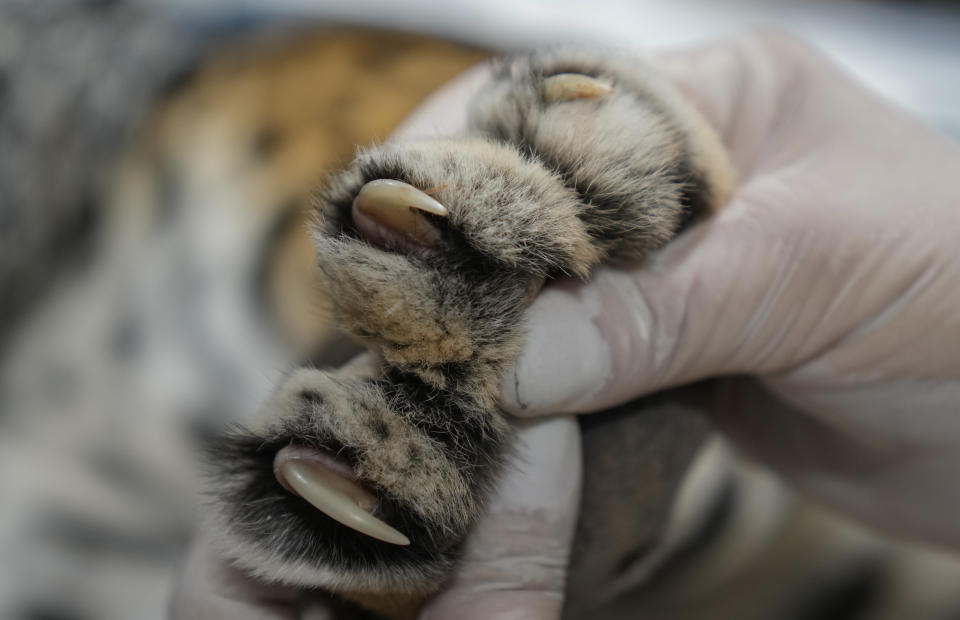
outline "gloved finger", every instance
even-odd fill
[[[428,602],[420,616],[428,620],[455,618],[462,620],[528,619],[551,620],[559,617],[562,609],[566,570],[579,508],[581,471],[579,426],[571,417],[557,417],[536,422],[526,422],[520,432],[517,457],[491,501],[489,509],[469,539],[463,560],[450,587]]]
[[[570,281],[546,287],[528,311],[529,330],[525,348],[501,384],[501,402],[508,411],[521,416],[554,413],[576,413],[601,410],[649,392],[693,381],[716,373],[752,370],[762,360],[754,346],[743,348],[743,343],[769,342],[766,332],[777,328],[769,313],[789,305],[793,290],[771,289],[767,284],[778,280],[778,255],[791,253],[790,242],[770,243],[763,225],[742,216],[742,209],[735,205],[668,245],[640,269],[605,267],[596,270],[588,283]]]
[[[193,544],[171,600],[171,617],[175,620],[296,620],[300,617],[298,602],[300,594],[296,589],[265,585],[249,577],[220,558],[202,533]]]

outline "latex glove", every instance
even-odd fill
[[[422,618],[433,620],[456,618],[460,620],[543,620],[559,618],[562,609],[566,570],[578,515],[582,464],[579,426],[570,416],[560,416],[521,428],[518,456],[510,472],[500,484],[485,514],[468,540],[465,557],[458,567],[451,585],[426,606]]]
[[[461,564],[457,568],[450,586],[426,604],[420,618],[432,620],[455,618],[459,620],[552,620],[561,616],[567,563],[579,509],[581,465],[579,430],[575,420],[565,415],[551,419],[521,423],[516,458],[499,484],[487,510],[469,538]],[[264,585],[232,567],[218,555],[203,532],[195,540],[172,600],[173,619],[184,620],[316,620],[337,618],[334,605],[316,593],[292,588]]]
[[[588,283],[565,281],[546,287],[530,309],[530,337],[514,371],[505,376],[502,399],[507,408],[520,415],[595,411],[671,386],[709,377],[729,377],[718,381],[716,422],[743,446],[803,489],[869,524],[931,541],[960,546],[960,245],[960,147],[877,96],[804,45],[781,35],[757,34],[662,58],[658,63],[696,103],[724,139],[741,177],[733,201],[720,214],[687,232],[639,268],[600,268]]]

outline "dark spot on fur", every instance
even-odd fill
[[[274,156],[281,146],[284,140],[284,135],[280,128],[270,125],[265,125],[258,130],[254,136],[252,141],[251,148],[254,158],[261,161],[267,160]]]
[[[383,420],[377,420],[371,424],[371,429],[377,437],[382,441],[389,439],[391,432],[388,424]]]
[[[159,98],[164,98],[176,95],[178,93],[185,90],[193,82],[199,71],[198,65],[189,64],[180,67],[175,71],[171,73],[161,85],[158,92]]]
[[[298,394],[298,398],[300,399],[310,406],[311,409],[316,409],[322,407],[324,403],[324,399],[322,395],[315,391],[311,390],[303,390]]]

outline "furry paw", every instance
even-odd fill
[[[269,580],[330,589],[361,602],[391,594],[424,596],[443,584],[505,458],[511,431],[495,402],[500,376],[520,351],[523,311],[547,279],[566,273],[584,277],[600,260],[639,260],[671,238],[692,218],[717,206],[728,195],[733,175],[717,139],[688,104],[655,74],[636,62],[580,52],[550,51],[507,60],[474,103],[470,132],[458,137],[382,145],[364,150],[318,197],[314,241],[325,287],[340,326],[370,347],[366,360],[331,373],[308,369],[296,370],[265,407],[259,425],[226,437],[213,452],[216,509],[222,525],[225,552],[243,567]]]
[[[728,200],[735,179],[727,154],[714,132],[700,115],[665,79],[637,58],[613,56],[594,51],[558,50],[533,53],[502,62],[490,85],[475,98],[470,115],[472,125],[483,133],[519,147],[521,151],[561,177],[565,186],[574,191],[581,205],[580,214],[602,259],[640,259],[675,236],[690,220],[713,211]]]

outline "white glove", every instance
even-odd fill
[[[503,383],[503,405],[519,415],[596,411],[669,386],[719,376],[715,420],[733,439],[803,489],[866,523],[922,539],[960,547],[960,244],[960,147],[870,92],[819,55],[792,39],[767,33],[665,57],[658,63],[685,91],[719,131],[741,177],[733,200],[720,214],[684,234],[640,268],[600,268],[588,283],[565,281],[546,288],[530,309],[530,334],[525,350]]]

